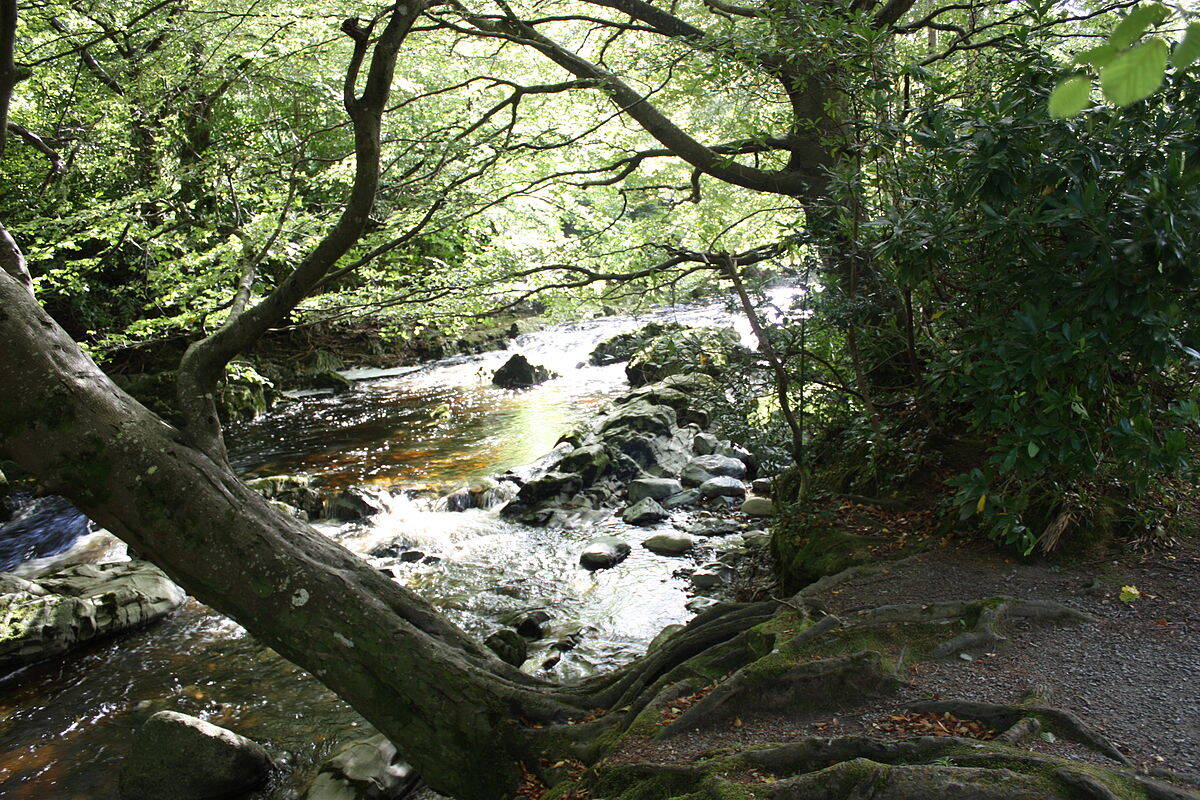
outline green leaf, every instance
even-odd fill
[[[1092,65],[1098,68],[1102,68],[1112,61],[1120,52],[1118,48],[1111,44],[1105,44],[1100,46],[1084,51],[1076,56],[1074,60],[1076,64],[1085,65]]]
[[[1171,59],[1172,66],[1179,70],[1185,70],[1200,58],[1200,22],[1196,22],[1189,25],[1183,39],[1176,47]]]
[[[1036,443],[1032,441],[1028,443],[1027,450],[1028,454],[1030,458],[1036,457],[1036,455],[1040,452],[1040,448]]]
[[[1074,116],[1081,112],[1089,104],[1092,85],[1091,80],[1083,75],[1076,75],[1065,79],[1056,86],[1049,98],[1049,114],[1055,118],[1066,118]]]
[[[1162,5],[1158,3],[1150,3],[1136,7],[1121,20],[1110,35],[1109,41],[1115,48],[1120,49],[1127,47],[1137,40],[1150,26],[1160,24],[1168,15],[1168,10]]]
[[[1123,53],[1102,70],[1100,76],[1101,87],[1106,98],[1118,106],[1126,106],[1145,98],[1156,91],[1163,81],[1167,62],[1168,48],[1165,40],[1154,38]]]

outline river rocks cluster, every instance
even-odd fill
[[[160,570],[144,560],[100,565],[77,565],[31,581],[0,572],[0,673],[68,651],[93,640],[149,624],[177,608],[187,595]]]
[[[267,499],[282,504],[305,520],[332,519],[343,521],[359,520],[381,512],[384,508],[379,496],[361,487],[323,487],[315,485],[311,477],[303,474],[271,476],[247,480],[246,484]]]

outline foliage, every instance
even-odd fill
[[[1167,40],[1158,35],[1148,35],[1151,31],[1176,20],[1166,6],[1156,2],[1137,4],[1114,24],[1105,43],[1078,53],[1073,60],[1075,68],[1097,72],[1103,96],[1110,102],[1123,108],[1153,95],[1162,86],[1169,64],[1177,74],[1185,72],[1200,58],[1200,21],[1187,24],[1181,40],[1172,47]],[[1081,71],[1061,80],[1050,95],[1048,105],[1051,116],[1061,118],[1076,116],[1090,105],[1093,85],[1088,73]]]

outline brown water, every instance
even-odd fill
[[[116,797],[116,776],[134,728],[151,713],[167,708],[200,716],[261,741],[285,763],[274,784],[254,797],[275,800],[293,797],[328,753],[343,741],[366,735],[367,723],[315,680],[257,643],[236,624],[191,600],[167,621],[23,671],[0,684],[0,797],[16,800],[103,800]],[[562,433],[595,415],[604,402],[626,388],[622,366],[576,368],[598,340],[646,321],[612,317],[521,337],[512,349],[561,373],[562,377],[524,392],[492,388],[488,379],[510,351],[446,361],[400,374],[363,379],[350,394],[312,396],[229,434],[237,465],[251,474],[309,473],[325,484],[449,489],[467,480],[527,465],[551,449]],[[583,641],[549,674],[566,680],[633,659],[663,626],[687,619],[685,583],[672,575],[680,561],[654,555],[635,544],[657,530],[629,528],[611,517],[583,520],[573,527],[546,529],[511,524],[490,511],[437,512],[429,501],[386,494],[387,511],[361,523],[317,527],[359,554],[397,538],[443,559],[437,563],[406,565],[398,580],[415,589],[467,630],[484,637],[512,614],[540,607],[550,609],[556,635],[584,628]],[[632,555],[615,569],[591,573],[577,566],[578,552],[600,533],[622,535],[634,544]],[[65,559],[99,561],[123,557],[123,547],[103,532],[81,538]],[[725,312],[710,307],[655,315],[695,324],[730,324]],[[27,562],[19,571],[35,576],[63,562],[64,555]],[[525,669],[538,670],[557,635],[534,645]]]

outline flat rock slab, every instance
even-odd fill
[[[34,583],[5,580],[5,593],[0,595],[0,672],[60,654],[93,640],[149,624],[177,608],[187,595],[155,566],[144,560],[111,564],[74,566],[39,579]]]
[[[208,800],[236,795],[256,788],[265,782],[272,768],[272,761],[263,747],[245,737],[197,718],[171,711],[160,711],[149,718],[136,735],[131,754],[123,766],[120,777],[121,795],[127,800]]]
[[[585,569],[594,570],[612,567],[624,560],[631,552],[630,544],[615,537],[600,537],[590,542],[580,556],[580,563]]]

